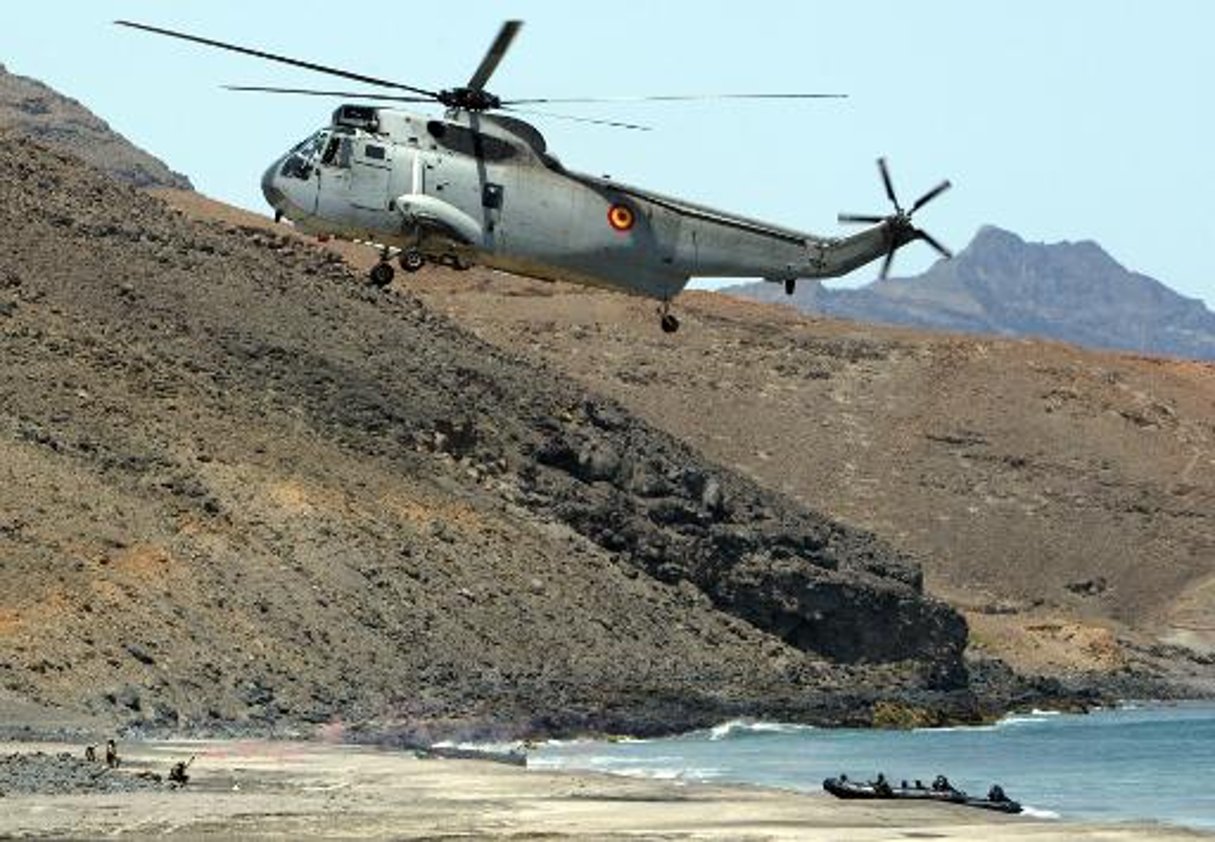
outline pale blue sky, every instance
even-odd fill
[[[337,100],[231,93],[220,84],[345,87],[340,80],[116,27],[109,21],[128,18],[283,53],[432,89],[466,82],[504,18],[519,17],[527,23],[488,87],[503,97],[771,91],[847,92],[851,99],[790,103],[624,104],[564,107],[570,113],[651,124],[653,132],[631,132],[536,118],[552,149],[569,166],[816,233],[837,232],[837,211],[881,212],[886,206],[873,160],[886,154],[906,203],[946,176],[956,185],[916,219],[941,240],[960,250],[983,223],[997,224],[1032,240],[1097,240],[1121,263],[1215,306],[1215,113],[1214,3],[1197,0],[1089,0],[804,2],[685,0],[579,3],[536,0],[505,2],[375,3],[127,0],[46,2],[7,7],[0,33],[0,62],[78,99],[135,142],[190,176],[200,191],[263,212],[257,179],[270,160],[326,121]],[[899,254],[895,273],[920,271],[934,259],[928,247],[917,243]],[[872,280],[878,269],[870,265],[845,279],[850,285]]]

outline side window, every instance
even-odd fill
[[[333,166],[335,164],[342,139],[338,135],[330,138],[321,158],[321,164]]]
[[[386,151],[384,147],[376,145],[367,144],[364,149],[364,154],[367,159],[384,161],[386,157]]]

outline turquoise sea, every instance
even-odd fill
[[[736,782],[807,791],[820,790],[822,778],[846,773],[853,779],[873,778],[880,770],[897,784],[901,779],[930,781],[939,772],[947,775],[956,786],[980,796],[996,781],[1032,815],[1049,818],[1102,821],[1153,820],[1215,831],[1215,703],[1132,706],[1082,715],[1041,712],[1012,716],[990,726],[900,731],[829,729],[772,723],[738,721],[674,738],[612,742],[577,741],[548,743],[529,752],[528,768],[571,769],[690,781]]]

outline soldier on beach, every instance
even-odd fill
[[[180,787],[184,787],[189,780],[187,770],[194,760],[194,755],[187,761],[179,761],[173,765],[168,775],[168,779],[175,788]]]
[[[88,762],[96,762],[96,750],[94,745],[88,745],[85,750],[85,760]]]
[[[108,768],[118,768],[120,761],[115,742],[113,739],[107,740],[105,761]]]

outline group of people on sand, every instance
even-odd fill
[[[115,740],[109,739],[106,743],[104,762],[107,767],[113,769],[118,768],[121,762],[119,757]],[[90,745],[85,748],[85,759],[89,762],[98,762],[96,746]]]
[[[167,778],[171,785],[175,787],[183,787],[189,780],[187,770],[194,760],[193,756],[187,761],[178,761],[170,769]],[[115,739],[108,739],[106,743],[104,761],[107,768],[117,769],[121,764]],[[93,745],[88,745],[85,750],[85,760],[89,762],[98,762],[97,747]],[[158,774],[144,771],[136,777],[149,777],[156,781],[162,780]]]

